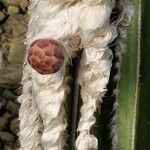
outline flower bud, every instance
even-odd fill
[[[32,67],[34,69],[41,74],[51,74],[56,72],[60,69],[62,65],[64,60],[64,56],[63,52],[64,48],[63,45],[62,45],[56,41],[51,39],[40,39],[35,41],[31,44],[31,45],[28,51],[28,61],[29,63]]]

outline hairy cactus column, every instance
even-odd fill
[[[82,40],[84,44],[84,48],[79,70],[78,82],[81,87],[81,95],[83,104],[80,111],[81,113],[81,117],[79,121],[78,128],[79,135],[77,138],[76,142],[76,146],[77,150],[83,150],[98,149],[98,139],[91,133],[91,129],[94,124],[96,123],[96,119],[94,115],[94,114],[99,106],[100,107],[102,101],[102,97],[103,97],[107,90],[106,87],[109,80],[110,72],[112,64],[112,51],[109,49],[108,44],[113,41],[116,36],[116,30],[114,26],[110,24],[110,15],[113,7],[113,3],[111,1],[108,0],[99,2],[101,3],[96,4],[95,9],[100,8],[97,10],[101,10],[101,13],[99,13],[99,17],[101,18],[101,24],[94,30],[87,30],[86,31],[87,27],[84,28],[84,32],[82,36]],[[91,7],[95,7],[91,3]],[[93,12],[94,14],[94,10],[93,8]]]
[[[57,43],[52,40],[48,40],[44,39],[42,40],[38,40],[33,43],[29,50],[29,59],[28,57],[29,62],[34,69],[31,69],[32,85],[33,95],[37,104],[43,123],[44,130],[41,139],[41,143],[44,149],[61,149],[64,145],[64,140],[63,135],[67,125],[65,114],[64,106],[63,105],[65,99],[65,94],[67,93],[66,88],[66,83],[64,82],[65,68],[60,69],[61,65],[62,65],[63,61],[62,47],[59,47],[58,43]],[[40,75],[43,74],[45,75]]]
[[[19,112],[20,127],[19,138],[20,143],[21,147],[22,150],[32,150],[36,149],[37,150],[41,150],[40,140],[41,136],[38,131],[40,128],[42,123],[40,118],[38,109],[37,108],[36,104],[32,95],[32,84],[30,72],[29,65],[25,64],[23,77],[22,81],[23,87],[23,93],[18,99],[18,100],[21,104],[21,106]]]
[[[53,1],[53,3],[49,0],[31,0],[29,8],[30,19],[29,20],[27,36],[26,42],[28,51],[28,63],[29,69],[31,82],[31,90],[33,99],[30,100],[37,104],[36,105],[40,116],[42,121],[42,134],[40,138],[41,147],[45,150],[60,150],[64,148],[65,144],[67,145],[66,140],[67,137],[65,133],[66,129],[67,123],[66,111],[64,105],[66,99],[66,95],[69,89],[67,83],[66,83],[68,79],[66,66],[68,62],[74,53],[73,51],[78,50],[80,43],[80,39],[76,35],[77,27],[73,29],[69,21],[71,15],[68,15],[68,10],[64,9],[60,9],[64,6],[64,1],[60,1],[60,3]],[[35,144],[34,139],[29,142]],[[24,149],[23,145],[20,146]],[[31,148],[24,148],[27,149],[33,149]],[[33,124],[36,124],[35,120]],[[73,39],[75,38],[75,43]],[[26,74],[23,75],[26,77]],[[37,136],[36,134],[33,136]]]

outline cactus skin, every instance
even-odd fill
[[[149,64],[150,52],[149,50],[150,44],[148,41],[150,40],[150,32],[149,28],[150,24],[150,14],[148,13],[149,11],[150,1],[148,0],[144,0],[146,1],[140,1],[141,3],[141,10],[139,9],[141,12],[141,39],[138,40],[141,41],[141,59],[140,74],[139,87],[140,85],[139,94],[139,107],[137,129],[137,138],[135,150],[149,150],[150,148],[150,101],[149,103],[150,93],[149,91],[150,87],[150,76],[149,78],[150,70]]]
[[[115,150],[119,149],[118,142],[118,127],[119,129],[118,120],[118,112],[117,114],[119,108],[118,107],[118,84],[121,76],[120,71],[121,66],[123,57],[126,50],[126,44],[125,39],[127,35],[126,31],[131,21],[131,19],[133,15],[133,6],[130,0],[116,0],[115,4],[114,11],[112,14],[112,20],[113,20],[117,30],[118,35],[114,42],[113,42],[112,46],[114,58],[113,59],[113,65],[111,69],[110,79],[109,82],[108,87],[108,91],[104,98],[103,97],[102,112],[101,120],[102,124],[102,130],[103,134],[102,143],[104,149],[110,149]]]

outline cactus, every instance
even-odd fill
[[[118,0],[114,1],[108,0],[82,0],[84,1],[72,0],[55,1],[49,0],[32,0],[29,9],[30,18],[27,35],[27,51],[29,48],[28,56],[25,60],[24,75],[22,82],[24,84],[23,95],[17,100],[21,103],[20,114],[21,125],[20,138],[22,149],[55,149],[60,150],[64,148],[69,149],[71,145],[72,149],[83,150],[98,149],[127,150],[134,150],[136,141],[135,138],[136,134],[137,112],[139,84],[140,45],[141,0],[131,0],[134,5],[135,11],[131,25],[127,27],[130,23],[133,12],[132,3],[128,0]],[[69,65],[76,60],[77,53],[80,52],[80,48],[83,48],[79,64],[73,63],[76,67],[72,75],[74,78],[74,84],[68,85],[69,73]],[[69,18],[74,17],[80,19],[80,28],[78,28],[78,22],[69,22],[68,24],[64,21],[66,18],[64,14]],[[79,6],[81,12],[80,17],[77,15],[72,16],[67,12],[74,13],[76,10]],[[66,97],[70,89],[72,92],[72,97]],[[29,122],[27,121],[33,118],[29,125],[25,126],[24,122]],[[66,11],[67,7],[74,8]],[[46,38],[50,36],[56,40]],[[126,53],[123,55],[125,48],[126,44]],[[72,112],[68,107],[74,108]],[[127,39],[125,41],[126,33],[127,28]],[[44,44],[42,39],[47,39]],[[68,102],[72,104],[67,103],[67,99],[72,99]],[[102,16],[96,18],[97,14]],[[67,137],[71,135],[71,140]],[[81,1],[82,6],[78,5]],[[77,4],[76,8],[72,6]],[[46,51],[48,46],[50,50]],[[99,9],[102,12],[99,14]],[[51,20],[56,15],[55,19]],[[28,135],[28,140],[25,140]]]
[[[149,93],[150,86],[149,82],[150,84],[149,72],[150,74],[149,59],[150,55],[149,50],[150,44],[149,46],[150,33],[149,29],[150,23],[150,14],[146,12],[148,12],[150,4],[150,1],[147,0],[141,1],[141,39],[139,39],[139,41],[141,44],[141,52],[140,56],[141,56],[140,74],[139,87],[140,87],[139,92],[139,98],[138,111],[138,115],[136,141],[136,150],[149,150],[150,148],[150,106],[149,97],[150,99],[150,91]]]
[[[139,88],[139,81],[140,53],[140,49],[141,29],[141,1],[139,0],[133,0],[134,7],[135,11],[131,24],[129,27],[127,31],[126,47],[126,52],[124,55],[121,68],[121,76],[118,87],[119,91],[118,99],[118,103],[119,107],[117,112],[118,116],[118,148],[120,149],[129,150],[133,150],[135,149],[136,139],[136,135],[138,107],[139,99],[138,100]]]

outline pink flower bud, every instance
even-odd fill
[[[63,63],[64,59],[64,55],[63,52],[64,48],[63,45],[62,45],[56,41],[51,39],[41,39],[34,41],[31,45],[28,52],[28,59],[29,63],[32,67],[34,69],[38,72],[42,74],[49,74],[57,72],[61,67]]]

